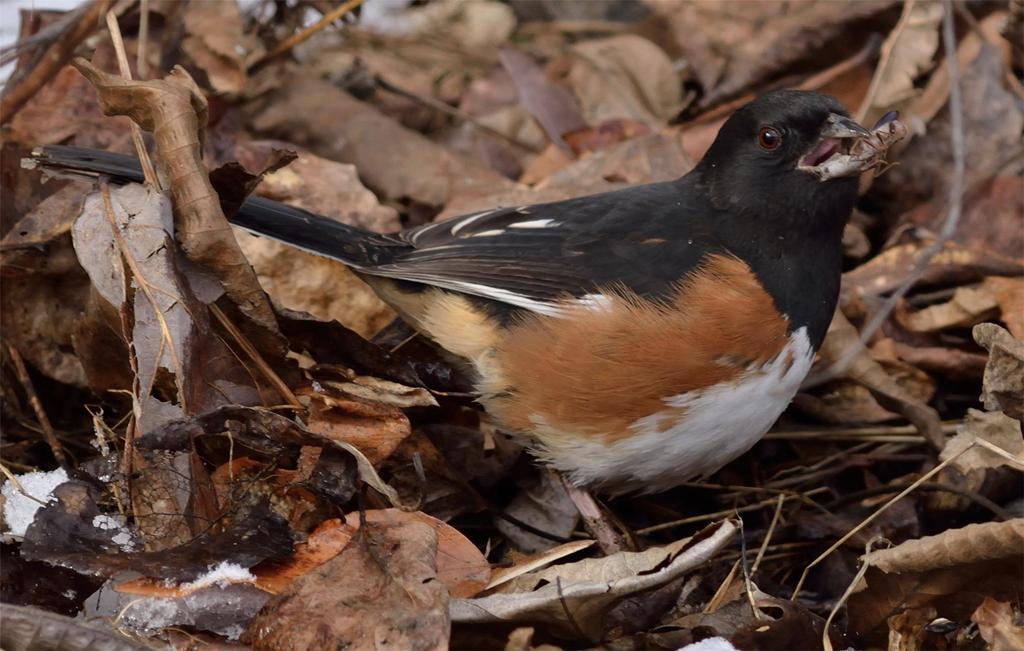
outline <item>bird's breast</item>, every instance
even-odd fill
[[[789,323],[745,263],[733,257],[715,256],[680,282],[673,296],[656,303],[622,293],[608,293],[603,301],[589,301],[586,307],[566,305],[560,317],[532,316],[512,326],[480,363],[482,402],[502,427],[525,435],[538,456],[580,484],[598,484],[614,489],[661,489],[713,471],[753,445],[764,434],[792,398],[809,368],[814,353],[803,328],[790,332]]]

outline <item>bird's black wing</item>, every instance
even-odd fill
[[[480,212],[392,234],[377,234],[262,197],[249,197],[229,220],[236,226],[319,255],[340,260],[363,273],[445,288],[542,313],[555,313],[558,299],[570,296],[579,298],[610,290],[627,289],[642,297],[657,298],[666,294],[711,251],[720,250],[714,209],[691,175],[675,181],[646,185],[563,201]],[[52,172],[95,177],[102,174],[115,183],[141,182],[142,174],[138,159],[120,154],[66,146],[47,146],[33,152],[33,160]]]
[[[646,297],[660,297],[697,264],[712,245],[709,233],[697,232],[703,219],[697,216],[709,209],[684,180],[648,185],[558,202],[480,212],[392,234],[371,235],[364,240],[367,249],[377,250],[376,263],[358,267],[364,273],[442,287],[543,313],[557,312],[556,300],[570,296],[580,298],[611,289],[626,289]]]

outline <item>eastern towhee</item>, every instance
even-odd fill
[[[521,434],[536,456],[577,484],[616,493],[659,491],[711,473],[749,449],[770,428],[797,392],[830,323],[840,288],[843,229],[857,198],[859,173],[878,163],[885,150],[857,158],[846,156],[852,143],[865,143],[872,134],[851,120],[838,100],[815,92],[783,91],[764,96],[736,111],[725,123],[707,154],[692,171],[679,179],[546,204],[488,210],[395,233],[377,234],[268,200],[252,197],[230,221],[238,227],[347,264],[416,330],[469,363],[482,404],[502,429]],[[62,162],[64,168],[87,169],[141,181],[136,160],[105,153],[46,147],[40,158]]]

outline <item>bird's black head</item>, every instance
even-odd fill
[[[760,97],[735,112],[723,126],[698,168],[716,208],[734,215],[773,222],[782,229],[798,228],[805,231],[841,232],[857,197],[858,177],[856,172],[844,171],[845,176],[837,176],[820,165],[835,155],[845,153],[853,138],[867,136],[868,132],[850,119],[846,110],[836,99],[822,93],[803,91],[779,91]]]

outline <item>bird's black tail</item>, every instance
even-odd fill
[[[371,231],[345,224],[305,210],[260,197],[250,196],[229,220],[232,224],[255,234],[267,237],[316,254],[336,259],[358,268],[371,266],[375,260],[364,241]],[[38,166],[56,176],[87,178],[98,178],[104,174],[113,184],[143,183],[144,176],[139,159],[134,157],[95,149],[64,146],[46,146],[33,149],[32,159]]]

